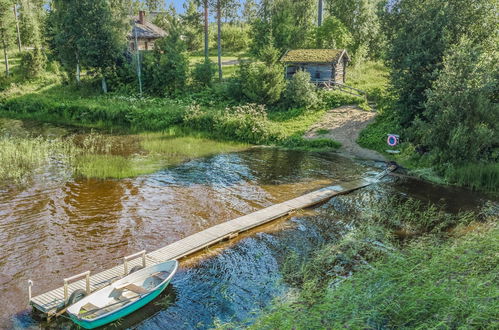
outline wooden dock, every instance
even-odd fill
[[[126,275],[132,267],[140,265],[149,266],[169,260],[182,258],[226,239],[234,238],[240,233],[264,224],[287,215],[297,210],[310,207],[340,194],[345,194],[377,182],[387,174],[396,168],[391,167],[373,177],[362,179],[323,188],[285,202],[277,204],[214,226],[187,237],[157,250],[147,253],[143,251],[124,258],[124,263],[95,274],[86,272],[64,280],[65,285],[53,290],[31,298],[31,283],[29,288],[30,304],[36,309],[50,318],[64,307],[69,295],[76,290],[80,289],[91,292],[99,289]],[[71,283],[69,281],[80,279]]]

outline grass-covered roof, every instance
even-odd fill
[[[338,61],[343,56],[347,56],[348,61],[349,59],[348,55],[345,49],[296,49],[294,50],[289,50],[282,58],[282,62],[289,63],[333,63]]]

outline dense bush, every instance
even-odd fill
[[[414,134],[423,146],[428,148],[436,164],[450,163],[457,164],[464,162],[491,161],[495,162],[499,160],[499,106],[497,99],[499,69],[497,65],[499,58],[497,52],[491,52],[486,48],[475,44],[468,38],[463,40],[450,49],[443,62],[444,68],[428,93],[428,97],[422,117],[416,123]]]
[[[36,77],[40,75],[44,72],[46,65],[47,59],[43,51],[40,48],[36,47],[30,51],[25,51],[21,53],[20,66],[21,71],[26,78],[32,78]]]
[[[285,103],[288,107],[312,109],[317,107],[319,104],[319,100],[316,91],[316,87],[309,82],[311,78],[309,73],[305,71],[299,71],[288,81],[285,93],[284,100]]]
[[[186,46],[181,34],[177,28],[173,28],[165,38],[156,41],[154,53],[144,56],[143,70],[144,84],[145,92],[153,95],[166,96],[177,96],[185,91],[189,67],[189,63],[186,51]]]
[[[270,105],[275,104],[280,101],[283,92],[285,88],[285,82],[281,65],[270,65],[252,62],[241,62],[237,75],[240,83],[241,94],[251,102],[259,102]]]
[[[350,49],[350,45],[352,44],[352,38],[351,34],[342,22],[332,15],[326,18],[321,26],[317,28],[316,36],[317,40],[317,43],[320,48],[345,49]]]
[[[235,25],[231,24],[227,24],[223,26],[221,33],[221,40],[223,47],[224,51],[235,52],[240,52],[244,51],[248,48],[250,40],[249,37],[249,27],[245,26]],[[217,33],[212,33],[213,38],[212,43],[216,45],[217,39]]]
[[[203,111],[199,105],[192,105],[188,107],[183,117],[184,124],[192,128],[209,131],[223,138],[230,138],[251,143],[266,143],[272,140],[276,140],[276,138],[271,136],[265,106],[256,104],[247,104],[244,105],[229,107],[222,111]]]
[[[192,73],[193,82],[198,86],[207,87],[212,85],[213,78],[216,71],[216,68],[213,62],[208,59],[201,63],[196,63],[195,67]]]

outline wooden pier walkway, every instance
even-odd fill
[[[67,285],[31,298],[31,287],[29,288],[30,304],[36,309],[50,317],[56,314],[60,309],[64,308],[69,295],[77,289],[82,289],[88,292],[92,292],[103,287],[124,276],[132,267],[140,265],[149,266],[169,260],[182,258],[223,240],[235,237],[240,233],[264,224],[287,215],[292,212],[318,204],[340,194],[345,194],[377,182],[389,172],[393,171],[395,167],[391,167],[371,178],[367,178],[326,187],[282,203],[277,204],[214,226],[180,240],[154,251],[147,253],[143,251],[124,258],[124,263],[98,273],[92,274],[88,272],[63,280]],[[69,281],[74,280],[85,277],[72,283]]]

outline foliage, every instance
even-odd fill
[[[251,24],[256,18],[258,13],[257,10],[257,5],[255,1],[256,0],[245,0],[243,5],[242,16],[244,23],[249,24]]]
[[[20,66],[21,70],[26,78],[32,78],[36,77],[40,75],[44,72],[46,65],[47,59],[43,51],[40,48],[36,47],[30,51],[24,51],[21,55]]]
[[[198,0],[189,0],[183,4],[185,12],[181,17],[182,22],[183,30],[182,34],[187,47],[187,51],[196,51],[200,49],[202,45],[203,24],[202,19],[202,14],[198,12]]]
[[[497,100],[499,69],[497,65],[499,61],[499,53],[492,51],[465,38],[449,49],[448,55],[444,58],[443,67],[432,87],[428,92],[427,101],[421,119],[416,122],[415,133],[419,141],[430,150],[436,164],[487,161],[497,162],[499,158],[499,106]],[[498,45],[494,41],[489,47],[494,47]]]
[[[43,8],[44,2],[39,0],[22,0],[18,2],[20,5],[18,13],[19,17],[19,26],[21,41],[23,45],[28,45],[36,47],[41,47],[43,43],[42,29],[43,27],[45,16],[45,11]]]
[[[196,84],[203,87],[208,87],[212,85],[213,78],[216,71],[215,64],[208,59],[201,63],[196,63],[192,74],[195,85]]]
[[[14,35],[13,23],[12,6],[13,5],[12,1],[6,0],[0,0],[0,40],[2,44],[2,48],[4,53],[4,57],[7,58],[8,56],[8,50],[12,43]],[[5,63],[6,67],[5,71],[7,76],[9,72],[8,68],[7,63]]]
[[[73,72],[79,63],[82,67],[94,68],[101,71],[114,65],[116,59],[123,51],[126,38],[125,34],[128,26],[122,19],[123,13],[116,13],[107,0],[73,0],[67,1],[57,0],[52,3],[54,10],[50,11],[49,19],[51,43],[54,53],[68,71]]]
[[[235,79],[231,84],[230,89],[230,94],[237,99],[246,99],[253,102],[263,103],[267,105],[272,105],[278,103],[285,88],[285,81],[283,73],[283,66],[278,62],[279,58],[277,49],[270,45],[263,48],[258,56],[263,63],[251,61],[240,61]]]
[[[405,127],[411,126],[414,119],[424,111],[427,98],[427,90],[432,88],[432,84],[438,77],[438,73],[442,68],[442,61],[444,56],[462,37],[467,36],[471,43],[480,44],[489,38],[490,32],[490,27],[497,23],[494,11],[496,0],[480,0],[471,2],[466,0],[457,0],[449,2],[444,2],[437,0],[425,0],[421,1],[401,0],[385,13],[386,29],[389,33],[389,50],[387,55],[392,72],[391,80],[399,98],[398,107],[400,113],[401,124]]]
[[[153,95],[168,96],[173,96],[181,94],[185,90],[189,66],[188,58],[185,52],[185,43],[182,39],[182,36],[177,25],[174,25],[169,31],[169,35],[155,42],[155,49],[152,56],[145,56],[143,68],[144,76],[144,83],[146,92]]]
[[[249,32],[248,27],[244,25],[233,25],[227,24],[223,26],[221,35],[221,39],[224,50],[231,52],[242,52],[247,50],[250,41],[248,34]],[[217,37],[216,33],[213,36],[213,40],[216,44]]]
[[[257,320],[253,328],[277,328],[282,329],[320,327],[325,324],[332,328],[434,328],[442,326],[452,328],[466,325],[471,328],[489,328],[497,317],[497,303],[490,295],[497,271],[497,260],[493,247],[497,245],[497,217],[493,209],[477,213],[465,213],[450,215],[441,208],[431,205],[425,206],[413,200],[403,201],[397,199],[388,201],[373,201],[363,211],[346,207],[333,212],[355,219],[349,233],[344,233],[339,241],[328,244],[301,258],[291,254],[284,268],[285,281],[300,288],[298,297],[292,301],[276,305]],[[484,219],[490,223],[483,225],[476,224]],[[449,226],[455,228],[449,236]],[[448,239],[450,235],[454,235],[452,243]]]
[[[285,93],[284,100],[288,107],[303,108],[301,107],[308,109],[315,108],[319,105],[319,101],[318,96],[316,92],[316,87],[309,82],[311,78],[309,73],[305,71],[299,71],[288,81]]]
[[[377,6],[386,2],[379,0],[373,0],[369,1],[361,0],[326,0],[326,10],[330,16],[339,21],[336,26],[343,26],[352,36],[351,42],[348,44],[350,53],[353,58],[354,62],[361,62],[364,57],[375,59],[379,57],[385,46],[380,24],[380,19],[377,13]],[[327,24],[327,18],[323,24]],[[339,28],[338,32],[342,31]]]
[[[315,14],[315,0],[294,1],[292,0],[263,0],[260,5],[260,12],[257,18],[253,21],[250,35],[252,40],[251,49],[254,54],[258,54],[265,46],[271,44],[282,52],[289,49],[300,48],[308,48],[309,45],[314,44],[314,31],[313,18]]]
[[[351,33],[342,22],[333,16],[329,16],[324,20],[322,25],[317,28],[316,35],[317,45],[319,48],[334,49],[346,49],[350,50],[353,39],[352,38]]]
[[[280,101],[283,92],[285,88],[285,83],[282,66],[278,63],[269,65],[252,62],[244,62],[240,64],[237,76],[240,82],[241,94],[251,102],[261,102],[270,105],[275,104]]]

